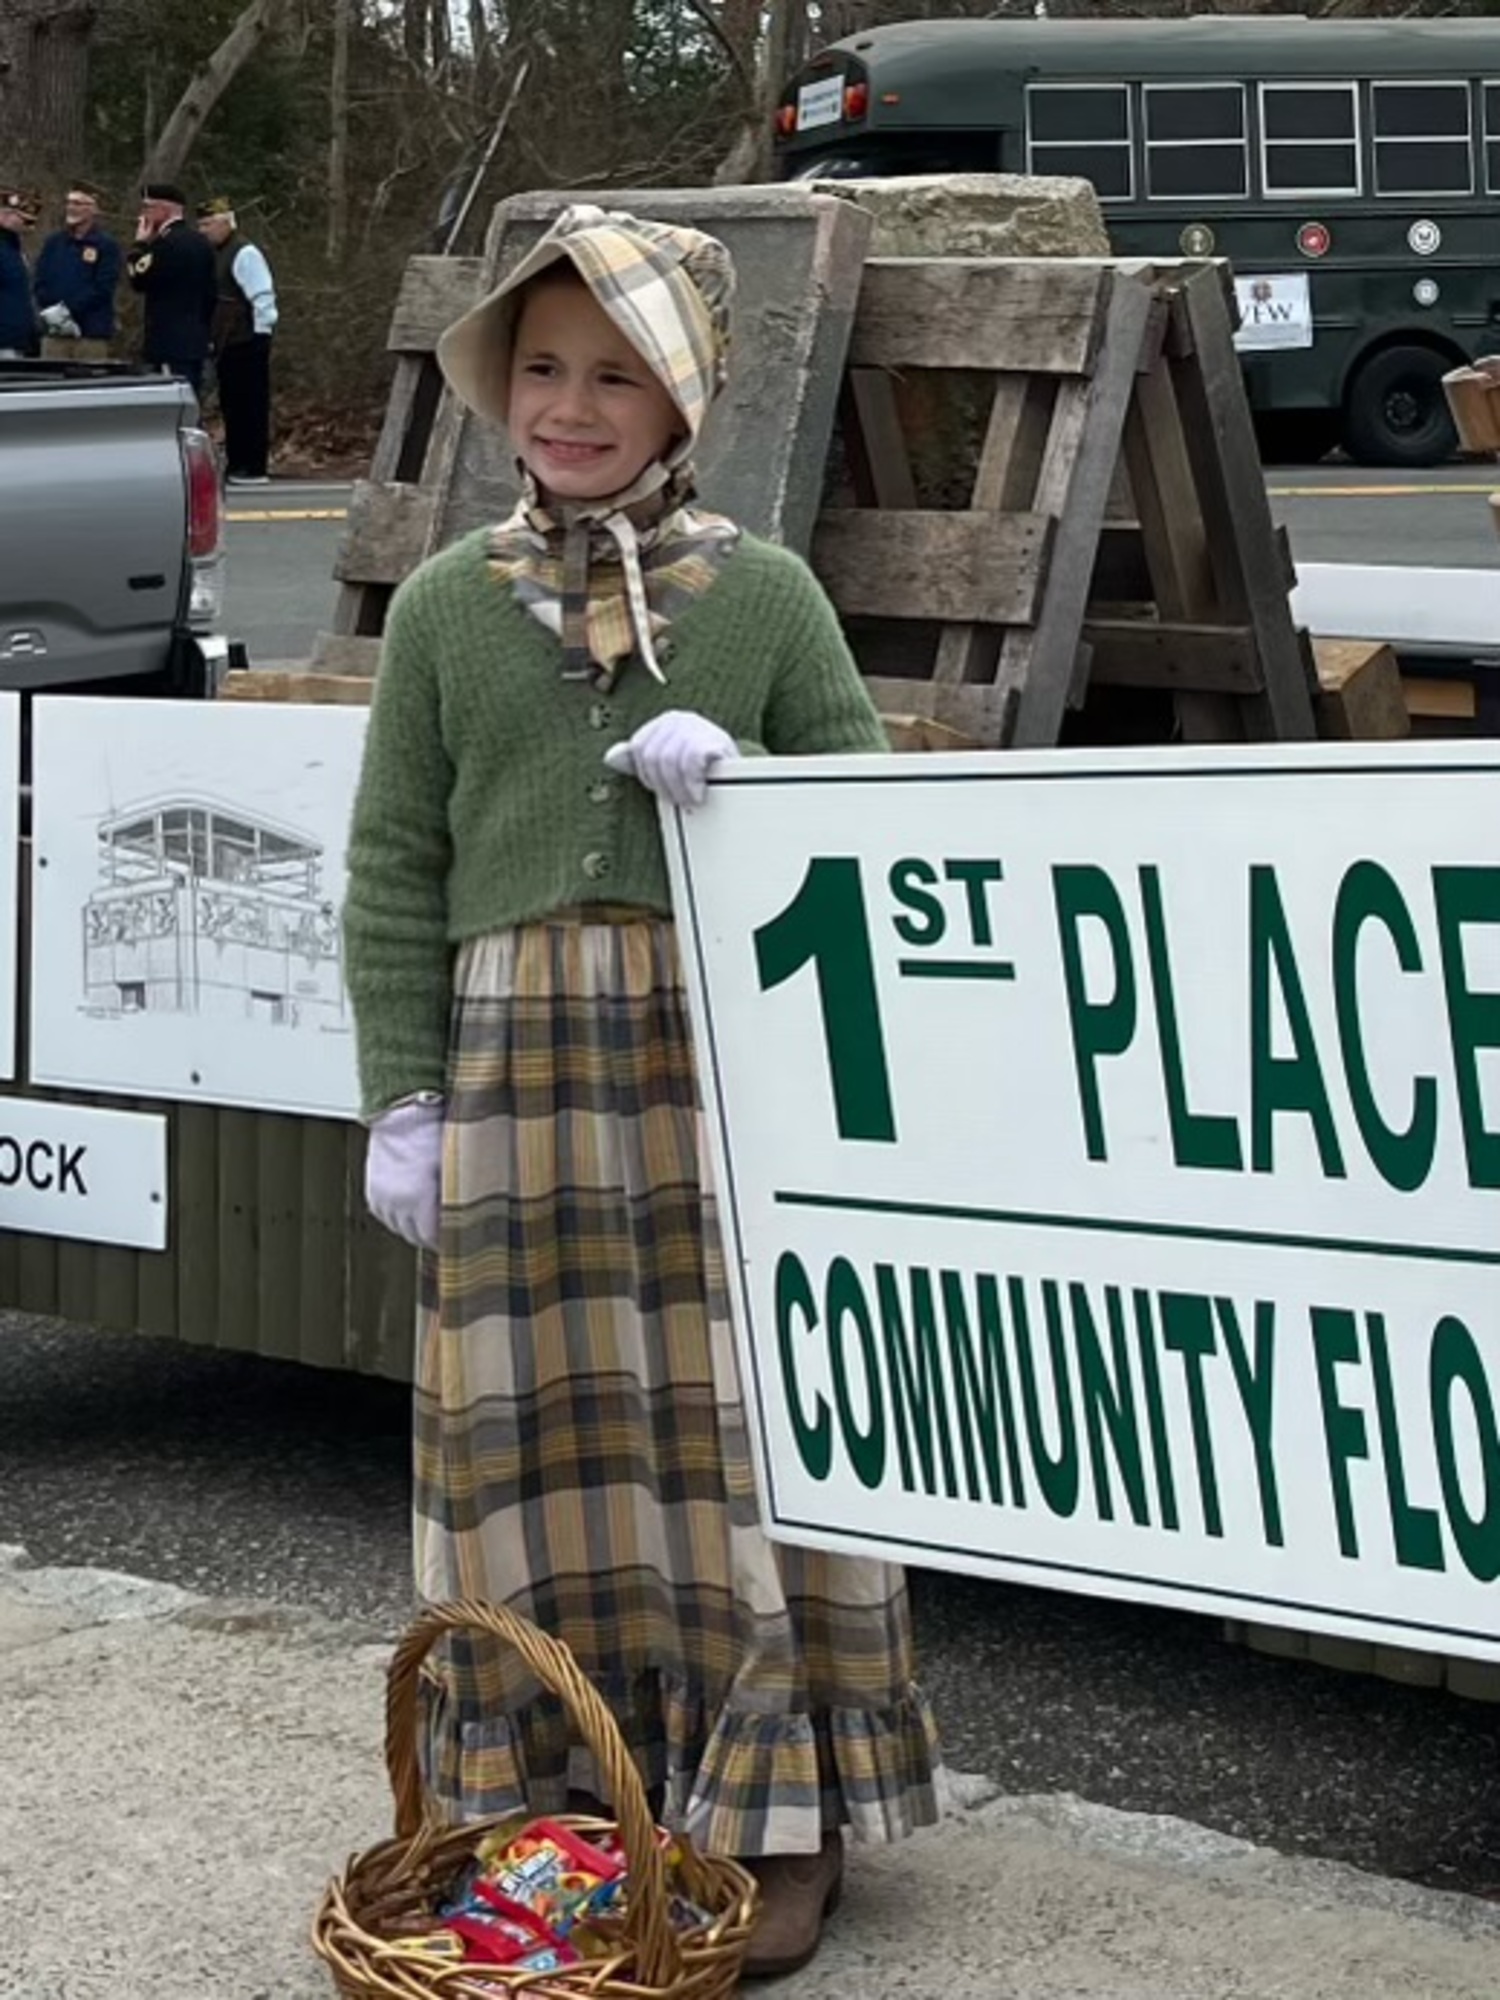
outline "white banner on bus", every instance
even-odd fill
[[[1236,277],[1235,284],[1241,323],[1235,343],[1241,352],[1257,352],[1308,349],[1315,344],[1309,279],[1306,273]]]
[[[741,1362],[769,1532],[788,1541],[1500,1660],[1500,745],[1462,744],[744,762],[715,782],[705,810],[667,826],[728,1250]]]

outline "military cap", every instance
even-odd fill
[[[181,187],[174,183],[166,181],[152,181],[144,184],[141,190],[141,198],[146,201],[157,201],[185,207],[187,200],[185,193]]]
[[[83,177],[73,177],[66,183],[66,192],[79,194],[86,197],[97,205],[103,207],[105,199],[104,192],[97,183]]]
[[[234,214],[234,203],[228,196],[219,195],[200,202],[196,209],[196,217],[201,220]]]

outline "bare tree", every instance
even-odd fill
[[[291,0],[250,0],[229,31],[192,78],[150,148],[141,169],[141,179],[173,179],[179,175],[204,125],[236,75],[289,13]]]
[[[348,168],[350,125],[349,79],[350,55],[355,0],[334,0],[333,45],[330,80],[330,138],[329,145],[326,255],[329,265],[336,267],[342,261],[347,243],[349,211],[349,183]]]

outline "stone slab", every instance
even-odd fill
[[[588,201],[706,229],[724,240],[736,260],[739,281],[729,387],[711,417],[698,456],[702,497],[756,533],[806,552],[811,538],[872,223],[861,207],[798,187],[546,193],[517,196],[498,205],[487,239],[483,289],[488,292],[526,254],[563,206]],[[446,462],[437,469],[437,508],[428,549],[445,546],[468,530],[500,518],[514,503],[516,485],[512,455],[503,432],[464,413],[455,422]]]
[[[809,182],[812,190],[852,201],[872,218],[874,232],[869,254],[878,257],[929,256],[1013,258],[1110,255],[1111,246],[1097,193],[1090,182],[1067,177],[961,174]]]

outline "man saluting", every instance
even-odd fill
[[[174,183],[152,182],[144,186],[136,239],[125,258],[130,285],[144,296],[145,322],[143,357],[147,365],[186,380],[201,400],[203,368],[208,355],[217,297],[217,277],[214,255],[208,243],[185,221],[186,195]]]

